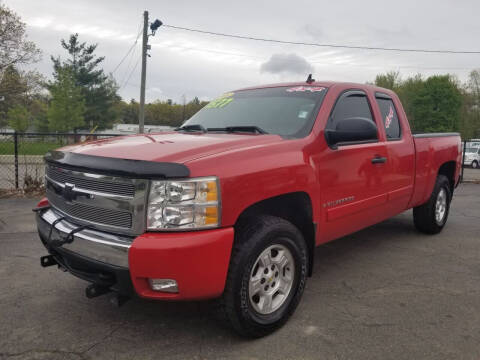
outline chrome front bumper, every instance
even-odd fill
[[[110,265],[128,268],[128,252],[134,237],[121,236],[89,229],[84,229],[74,233],[72,243],[62,244],[61,248],[82,256]],[[63,214],[52,208],[45,210],[37,213],[37,225],[39,233],[46,246],[51,247],[51,240],[65,239],[71,231],[80,227],[66,220],[56,221],[62,218]],[[52,225],[56,220],[55,228],[51,231]]]

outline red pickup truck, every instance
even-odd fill
[[[46,155],[46,196],[35,209],[39,235],[49,254],[41,258],[42,267],[56,265],[91,283],[85,291],[89,298],[109,292],[120,302],[133,295],[158,300],[192,300],[217,298],[220,309],[235,330],[244,335],[255,337],[266,335],[284,324],[299,303],[308,277],[312,271],[316,246],[362,229],[412,208],[415,226],[423,233],[439,233],[445,225],[454,189],[458,185],[461,162],[461,140],[457,133],[412,135],[405,113],[396,94],[389,90],[368,85],[330,82],[307,82],[254,87],[226,93],[209,104],[173,132],[118,137],[65,147]]]

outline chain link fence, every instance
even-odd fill
[[[45,168],[43,158],[46,152],[66,145],[77,143],[85,141],[118,136],[117,134],[91,134],[59,133],[0,133],[0,190],[15,190],[22,189],[26,191],[33,190],[37,190],[43,188]]]

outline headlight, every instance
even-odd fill
[[[219,226],[220,206],[218,178],[214,177],[197,178],[181,181],[152,181],[151,183],[148,203],[147,222],[147,226],[148,230],[172,230],[214,228]]]

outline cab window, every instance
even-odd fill
[[[361,91],[349,91],[342,94],[337,101],[333,110],[330,118],[327,124],[327,129],[335,129],[337,124],[341,121],[345,119],[359,117],[365,118],[370,120],[374,122],[371,110],[367,99],[366,94]]]
[[[376,132],[369,135],[367,140],[360,130],[357,138],[355,131],[352,131],[352,128],[361,129],[363,124],[371,122],[372,126],[366,126],[371,129],[376,127],[375,121],[373,117],[370,105],[366,95],[367,94],[360,90],[350,90],[341,94],[337,100],[331,113],[325,128],[326,132],[335,131],[345,132],[345,124],[348,123],[350,135],[347,143],[363,142],[367,141],[370,142],[378,141],[378,135]]]
[[[385,131],[387,140],[397,140],[401,138],[401,128],[398,117],[396,109],[392,99],[388,95],[378,94],[376,96],[376,100],[380,110]]]

